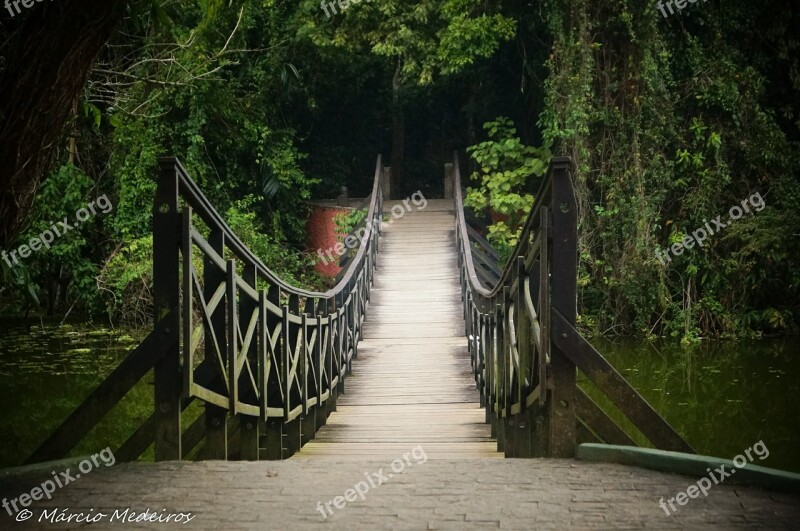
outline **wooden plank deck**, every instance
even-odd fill
[[[500,457],[490,433],[473,379],[464,334],[454,237],[454,218],[452,200],[429,200],[425,210],[409,212],[387,224],[380,245],[379,263],[358,356],[353,365],[353,374],[346,380],[346,392],[339,397],[337,410],[328,419],[327,423],[296,456],[304,458],[322,456],[341,458],[395,458],[421,444],[429,459]]]

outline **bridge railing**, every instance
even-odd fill
[[[553,158],[515,247],[503,270],[491,266],[491,255],[477,233],[466,221],[459,161],[456,153],[454,164],[455,183],[456,239],[466,334],[476,383],[499,449],[510,457],[573,457],[577,443],[586,441],[633,445],[633,440],[614,420],[576,385],[576,369],[582,372],[654,446],[661,449],[694,452],[681,437],[576,329],[577,305],[577,208],[571,178],[571,160],[565,157]]]
[[[67,454],[152,368],[154,383],[154,412],[115,453],[118,460],[135,460],[154,443],[155,460],[175,460],[184,458],[204,440],[201,458],[281,459],[290,456],[312,437],[333,410],[357,352],[376,263],[382,220],[381,160],[378,156],[369,208],[359,246],[334,287],[323,293],[294,288],[277,276],[238,238],[176,158],[163,159],[153,210],[153,268],[154,330],[29,458],[28,462],[59,458]],[[183,412],[198,399],[203,407],[202,414],[184,429]]]

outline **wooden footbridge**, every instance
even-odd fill
[[[358,357],[353,363],[353,374],[347,378],[347,392],[338,398],[336,412],[329,417],[326,424],[298,455],[393,459],[419,444],[430,458],[500,457],[479,403],[464,335],[458,267],[453,238],[454,216],[452,200],[427,200],[423,208],[411,211],[385,225],[381,235],[380,263],[370,296],[369,316],[363,327],[363,338],[358,348]]]
[[[681,472],[704,477],[706,467],[734,466],[731,461],[634,449],[632,436],[658,448],[692,453],[692,449],[576,330],[576,210],[568,158],[553,159],[515,249],[505,268],[465,216],[458,159],[447,167],[446,200],[430,200],[398,217],[383,199],[383,170],[379,157],[367,217],[353,232],[361,244],[342,259],[345,266],[335,287],[324,293],[304,291],[284,283],[236,237],[176,159],[163,160],[154,207],[154,284],[155,320],[153,331],[30,457],[30,463],[12,484],[0,477],[0,496],[16,529],[82,528],[90,518],[97,529],[115,528],[120,519],[176,517],[193,529],[427,529],[591,529],[796,527],[800,512],[796,496],[725,483],[683,508],[693,478],[622,465],[587,461],[585,450],[660,460],[679,459]],[[69,465],[84,472],[85,461],[49,462],[67,455],[141,379],[154,384],[153,414],[140,426],[131,426],[129,439],[113,451],[117,465],[94,472],[24,510],[25,496]],[[575,384],[581,372],[627,421],[623,429]],[[121,461],[135,461],[152,446],[157,464]],[[783,477],[781,485],[800,486],[800,477]],[[749,467],[735,478],[765,474]],[[598,441],[618,446],[578,444]]]
[[[429,200],[426,207],[392,219],[384,202],[382,164],[378,157],[367,216],[354,231],[361,239],[334,289],[313,293],[286,284],[239,240],[176,159],[163,160],[153,209],[155,321],[153,331],[30,458],[30,463],[64,457],[152,369],[154,384],[154,412],[115,453],[118,461],[134,461],[154,444],[156,460],[208,459],[273,460],[295,456],[396,456],[399,449],[423,443],[432,457],[573,457],[580,441],[633,445],[630,436],[575,385],[578,371],[586,375],[653,445],[662,449],[692,452],[691,448],[576,330],[576,209],[568,158],[553,159],[512,257],[501,271],[496,256],[465,218],[458,158],[449,167],[451,199]],[[181,416],[196,400],[204,407],[201,415],[189,424]]]

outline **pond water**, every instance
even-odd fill
[[[127,355],[143,337],[135,332],[83,326],[51,326],[45,325],[23,326],[16,324],[0,323],[0,435],[0,467],[20,465],[82,401]],[[145,377],[76,448],[72,455],[93,454],[109,446],[114,450],[152,413],[152,374]]]
[[[734,342],[708,342],[688,349],[671,342],[657,341],[592,339],[593,343],[632,384],[688,441],[699,453],[732,458],[762,439],[770,453],[767,459],[756,464],[800,472],[800,344],[795,338]],[[76,326],[62,327],[0,323],[0,467],[19,465],[120,362],[143,336],[130,331]],[[71,454],[77,456],[94,453],[106,447],[117,448],[152,413],[152,375],[148,375],[111,412]],[[581,384],[595,398],[590,386],[584,380]]]
[[[592,339],[592,343],[633,386],[699,453],[731,459],[762,440],[770,455],[762,461],[757,459],[754,464],[800,472],[800,356],[800,343],[796,337],[747,341],[716,341],[685,348],[674,342],[658,341]]]

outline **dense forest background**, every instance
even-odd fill
[[[597,333],[673,336],[691,342],[700,337],[796,333],[800,322],[800,75],[798,63],[797,13],[792,0],[699,1],[664,17],[655,2],[620,0],[362,0],[328,17],[318,1],[238,0],[62,0],[40,4],[0,21],[0,248],[9,252],[104,194],[114,206],[17,264],[0,261],[0,313],[7,315],[69,315],[146,326],[150,317],[152,201],[160,156],[176,155],[237,233],[272,268],[293,284],[319,288],[327,282],[312,272],[316,254],[306,250],[304,224],[310,198],[335,197],[343,185],[355,196],[368,194],[376,153],[388,157],[402,197],[418,189],[431,198],[440,193],[442,166],[455,150],[470,153],[471,205],[510,216],[490,234],[500,251],[514,243],[515,227],[550,154],[572,156],[580,211],[580,310],[582,326]],[[656,254],[757,192],[766,205],[665,264]]]

